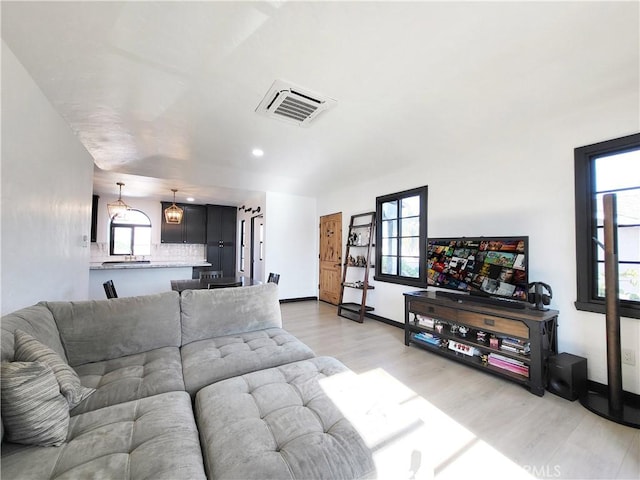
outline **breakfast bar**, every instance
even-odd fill
[[[90,267],[89,298],[96,300],[105,298],[103,283],[112,279],[119,297],[126,297],[159,293],[171,290],[171,280],[182,279],[192,279],[194,267],[210,267],[210,263],[203,261],[188,262],[156,261],[145,262],[127,261],[120,262],[91,262]]]

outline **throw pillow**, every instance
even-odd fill
[[[30,445],[57,446],[65,441],[68,433],[69,421],[69,409],[67,401],[60,393],[59,385],[51,368],[45,364],[37,362],[2,362],[0,373],[0,406],[2,410],[2,418],[5,429],[5,439],[11,442]]]
[[[68,402],[69,409],[73,409],[76,406],[83,400],[95,392],[95,389],[82,386],[78,375],[55,351],[40,342],[29,334],[21,330],[17,329],[14,333],[14,360],[26,362],[41,362],[47,364],[53,372],[59,384],[61,392]]]

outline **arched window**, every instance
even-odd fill
[[[110,226],[110,255],[150,255],[151,251],[151,223],[149,217],[140,210],[131,209],[122,215],[116,215],[111,219]]]

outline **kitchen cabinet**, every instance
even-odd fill
[[[170,224],[166,223],[164,215],[164,210],[173,204],[170,202],[162,202],[161,235],[161,243],[176,243],[199,244],[206,244],[207,207],[203,205],[181,204],[176,204],[184,210],[183,219],[180,224]]]
[[[224,276],[234,276],[236,272],[236,233],[237,211],[236,207],[213,205],[207,205],[207,217],[206,221],[207,229],[206,233],[207,243],[207,262],[211,263],[212,270],[222,270]]]

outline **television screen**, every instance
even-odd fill
[[[428,285],[445,288],[478,295],[500,297],[523,301],[527,301],[528,283],[527,269],[528,265],[528,237],[463,237],[459,238],[432,238],[428,240],[427,253]]]

